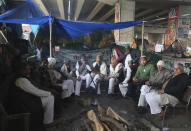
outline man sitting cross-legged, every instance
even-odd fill
[[[176,64],[174,67],[174,72],[171,78],[170,76],[169,79],[165,82],[160,90],[156,91],[154,90],[149,93],[146,94],[146,100],[150,107],[151,114],[157,114],[157,116],[155,118],[156,120],[161,118],[164,114],[161,107],[164,105],[169,104],[170,104],[173,106],[175,106],[182,98],[187,87],[190,83],[190,81],[188,76],[185,72],[184,74],[184,66],[181,64]]]
[[[151,89],[158,89],[162,87],[162,85],[167,79],[170,73],[169,70],[168,71],[165,67],[165,65],[164,61],[160,60],[159,60],[157,64],[157,68],[158,70],[153,73],[150,78],[148,82],[147,80],[145,83],[146,84],[142,86],[140,92],[141,90],[141,92],[139,99],[138,106],[138,110],[141,114],[142,113],[145,111],[146,104],[147,105],[145,97],[146,94],[150,92]]]

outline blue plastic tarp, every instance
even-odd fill
[[[65,36],[65,37],[70,38],[74,38],[78,37],[94,32],[102,31],[107,30],[111,30],[127,28],[142,23],[142,21],[131,21],[127,22],[111,23],[101,23],[85,22],[68,21],[65,20],[57,19],[56,18],[55,23],[59,23],[60,27],[62,30],[63,31],[59,33],[66,35]]]
[[[131,21],[127,22],[111,23],[97,23],[89,22],[69,21],[55,18],[52,16],[53,17],[48,16],[44,16],[31,0],[27,0],[25,3],[16,8],[5,13],[1,15],[0,16],[0,22],[8,23],[21,24],[30,24],[39,25],[42,27],[39,29],[46,33],[49,33],[49,21],[53,22],[52,23],[52,29],[53,35],[62,36],[60,37],[69,38],[76,38],[90,33],[95,32],[106,30],[110,30],[127,28],[142,23],[142,21]]]

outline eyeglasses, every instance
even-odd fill
[[[174,70],[178,70],[180,68],[174,68]]]

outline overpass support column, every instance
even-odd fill
[[[130,21],[134,21],[135,19],[135,1],[133,0],[120,0],[120,21],[123,22]],[[126,44],[127,43],[132,44],[134,40],[134,27],[129,27],[131,28],[121,29],[119,32],[119,44],[124,44],[122,43]]]

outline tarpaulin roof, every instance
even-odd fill
[[[53,17],[55,16],[44,16],[31,0],[27,0],[25,3],[16,8],[5,13],[1,15],[0,16],[0,22],[10,23],[21,24],[29,24],[40,25],[42,30],[43,30],[48,33],[49,31],[49,21],[50,19],[52,23],[52,27],[53,35],[56,35],[61,36],[65,38],[75,38],[97,31],[110,30],[127,28],[135,25],[138,24],[142,23],[142,21],[131,21],[127,22],[111,23],[97,23],[89,22],[69,21],[61,19],[55,18]]]

